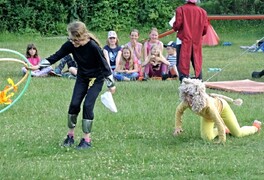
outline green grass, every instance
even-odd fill
[[[11,108],[0,115],[1,136],[0,141],[0,179],[262,179],[264,173],[262,161],[264,145],[263,140],[263,133],[242,138],[227,137],[227,142],[225,146],[213,144],[202,140],[199,133],[199,118],[188,110],[185,114],[183,127],[185,131],[182,135],[176,138],[172,136],[174,125],[174,117],[175,109],[178,103],[178,81],[117,82],[117,91],[114,96],[119,113],[112,113],[103,106],[98,98],[95,107],[95,120],[93,128],[93,148],[86,151],[78,151],[73,148],[61,148],[60,145],[67,132],[67,112],[73,86],[75,81],[53,77],[46,78],[33,78],[28,89],[21,99]],[[243,45],[252,45],[256,39],[261,38],[261,29],[256,29],[248,34],[246,30],[242,28],[232,32],[226,32],[222,31],[218,33],[222,42],[229,41],[233,43],[230,47],[219,46],[203,48],[204,63],[203,68],[205,81],[214,75],[206,70],[210,67],[224,68],[222,72],[213,77],[210,81],[247,79],[251,79],[251,71],[263,69],[263,53],[244,53],[238,46]],[[41,57],[45,57],[55,52],[65,40],[65,37],[59,38],[49,38],[37,36],[20,36],[9,34],[0,35],[0,47],[12,49],[24,53],[27,43],[33,42],[37,44]],[[250,95],[212,90],[208,90],[208,92],[220,93],[235,98],[241,97],[245,103],[240,107],[232,106],[241,126],[250,125],[255,118],[263,121],[263,94]],[[0,62],[1,75],[0,84],[1,90],[6,83],[6,78],[11,77],[16,81],[21,78],[20,65],[15,63]],[[76,142],[81,138],[81,113],[76,130]],[[121,45],[129,40],[125,33],[120,35]],[[103,43],[107,32],[97,32],[98,36]],[[167,42],[175,37],[172,35],[161,40]],[[146,37],[146,33],[142,33],[141,38]],[[6,57],[6,54],[1,53],[1,57]],[[102,93],[107,90],[104,85]],[[263,81],[262,77],[256,81]],[[19,87],[20,92],[24,84]]]

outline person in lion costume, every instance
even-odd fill
[[[226,143],[226,133],[230,133],[232,135],[236,137],[241,137],[249,135],[254,134],[260,131],[261,127],[261,122],[257,120],[254,121],[252,126],[246,126],[240,127],[240,126],[234,113],[228,103],[232,103],[236,105],[240,105],[243,103],[242,99],[238,99],[234,100],[230,98],[223,95],[215,94],[207,94],[205,84],[201,80],[197,79],[184,78],[179,88],[179,94],[181,102],[176,108],[175,121],[175,130],[173,134],[177,136],[183,132],[182,123],[182,118],[184,111],[188,108],[201,117],[200,126],[201,124],[200,130],[202,139],[209,140],[214,140],[218,135],[218,139],[217,143]]]

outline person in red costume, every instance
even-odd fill
[[[177,36],[183,43],[179,46],[180,50],[179,59],[177,65],[181,82],[184,77],[189,77],[190,71],[190,61],[194,69],[195,74],[195,78],[202,80],[202,36],[206,35],[208,24],[208,19],[206,11],[200,7],[196,5],[197,0],[186,0],[186,4],[183,5],[176,8],[176,18],[173,27],[174,31],[178,31]]]

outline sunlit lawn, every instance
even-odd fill
[[[67,130],[67,112],[73,86],[75,81],[62,78],[47,77],[45,78],[32,78],[29,87],[19,101],[9,109],[0,115],[1,136],[0,141],[0,179],[263,179],[262,158],[264,154],[263,133],[242,138],[227,137],[227,142],[225,146],[205,142],[200,138],[199,129],[199,117],[188,111],[184,116],[184,132],[181,136],[176,138],[172,136],[174,125],[174,115],[176,106],[179,102],[178,97],[178,81],[118,82],[114,97],[119,113],[112,113],[102,105],[99,97],[95,107],[95,120],[93,128],[93,148],[83,151],[78,151],[73,148],[63,148],[59,146],[65,137]],[[204,79],[212,81],[250,79],[252,71],[262,70],[264,53],[246,53],[238,47],[244,45],[251,45],[263,35],[263,30],[259,29],[250,30],[250,34],[243,28],[229,32],[221,31],[217,33],[221,40],[220,45],[215,47],[203,47],[204,62],[203,67]],[[9,48],[24,54],[27,43],[34,42],[38,46],[41,57],[45,57],[55,52],[66,39],[66,37],[52,38],[25,35],[21,36],[6,34],[0,36],[0,48]],[[250,125],[254,119],[264,120],[263,113],[263,94],[250,95],[219,91],[209,89],[208,92],[221,93],[234,98],[241,97],[244,101],[244,105],[237,107],[232,106],[241,126]],[[0,84],[1,90],[6,83],[6,79],[10,77],[17,81],[22,77],[20,64],[14,63],[0,62]],[[76,130],[76,142],[81,138],[81,113]],[[128,33],[120,33],[120,40],[122,45],[128,41]],[[209,67],[223,68],[218,75],[207,71]],[[106,32],[97,32],[104,45]],[[174,39],[174,35],[161,39],[165,43]],[[221,43],[226,41],[232,42],[232,46],[222,46]],[[5,54],[1,53],[1,57],[14,56],[11,54]],[[22,91],[24,84],[20,86],[16,95]],[[142,33],[141,38],[146,37],[148,33]],[[104,86],[102,93],[108,89]],[[263,81],[264,77],[255,81]],[[4,105],[0,105],[1,110]]]

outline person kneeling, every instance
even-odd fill
[[[184,78],[179,88],[179,94],[181,101],[179,105],[177,106],[176,111],[175,129],[174,133],[175,137],[183,132],[182,125],[182,116],[185,110],[188,108],[201,117],[201,137],[206,140],[213,140],[216,136],[220,137],[217,143],[226,143],[226,134],[228,130],[232,136],[241,137],[249,135],[254,134],[260,131],[261,127],[261,122],[257,120],[254,121],[252,126],[248,126],[240,127],[240,126],[234,113],[228,103],[231,102],[237,105],[241,105],[243,101],[240,99],[234,100],[231,98],[222,95],[216,94],[207,94],[205,84],[201,80],[197,79]]]

